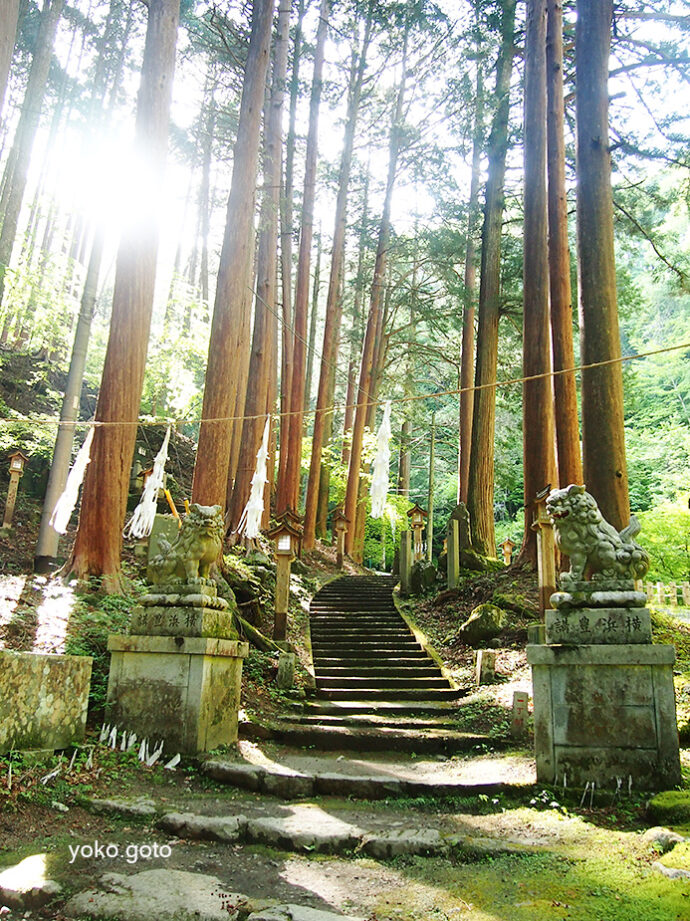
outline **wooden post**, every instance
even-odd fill
[[[12,524],[13,516],[15,507],[19,481],[24,471],[24,466],[28,458],[20,451],[16,451],[10,455],[10,478],[4,515],[2,529],[10,529]]]
[[[289,606],[289,597],[291,562],[295,557],[297,548],[300,544],[302,533],[299,516],[289,508],[278,520],[277,525],[266,533],[268,537],[275,540],[276,572],[275,605],[274,627],[273,638],[277,641],[285,641],[287,632],[287,618]]]
[[[435,413],[432,413],[429,466],[428,506],[427,533],[427,559],[431,563],[433,550],[432,546],[433,542],[434,492],[434,475],[435,453]]]
[[[448,524],[447,551],[447,587],[450,589],[457,587],[459,580],[460,550],[459,547],[459,522],[455,519],[451,519]]]
[[[277,554],[277,563],[275,601],[275,609],[273,639],[281,641],[286,639],[287,625],[287,617],[289,601],[289,593],[291,566],[291,557],[283,554]]]
[[[543,618],[545,610],[551,609],[550,597],[556,590],[555,544],[552,523],[546,511],[546,494],[540,495],[534,502],[534,520],[531,527],[536,532],[537,540],[537,551],[538,573],[540,596],[540,614]]]
[[[403,530],[400,535],[400,578],[401,594],[405,595],[410,593],[411,568],[412,556],[411,539],[411,534],[409,530]]]

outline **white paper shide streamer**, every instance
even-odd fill
[[[267,462],[269,447],[270,425],[270,416],[266,421],[262,442],[257,454],[256,468],[252,478],[250,495],[239,522],[237,532],[247,539],[254,539],[259,536],[261,521],[264,510],[264,493],[267,480]]]
[[[76,505],[80,487],[83,481],[86,468],[90,460],[90,451],[94,433],[94,426],[91,426],[68,475],[65,487],[55,506],[50,519],[50,524],[57,533],[62,534],[66,532],[72,513]]]
[[[391,429],[391,404],[388,400],[385,404],[383,418],[377,436],[377,447],[373,466],[370,492],[371,500],[371,518],[382,518],[384,514],[389,482],[390,447]]]
[[[152,472],[147,479],[140,500],[123,532],[124,538],[141,538],[148,537],[152,530],[156,513],[158,492],[163,486],[164,481],[165,465],[167,461],[169,440],[171,432],[171,426],[169,425],[161,447],[154,461]]]

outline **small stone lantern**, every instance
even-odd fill
[[[413,507],[407,511],[407,515],[410,521],[414,537],[414,562],[422,559],[423,553],[422,534],[427,516],[427,512],[416,503]]]
[[[302,534],[301,526],[294,522],[300,520],[294,512],[290,514],[286,513],[278,519],[277,525],[267,532],[267,536],[275,541],[275,553],[277,566],[275,598],[275,613],[273,638],[278,641],[284,641],[286,637],[291,562],[297,554],[301,542]]]
[[[513,551],[516,545],[509,536],[500,545],[502,551],[504,564],[507,566],[511,565]]]
[[[11,527],[17,495],[19,481],[24,472],[25,466],[29,459],[21,450],[16,450],[9,455],[9,467],[10,479],[2,528],[7,530]]]
[[[348,530],[349,520],[341,509],[337,508],[334,512],[332,518],[333,526],[336,536],[337,558],[337,565],[342,570],[345,548],[345,536]]]

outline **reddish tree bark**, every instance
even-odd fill
[[[494,501],[494,450],[495,404],[500,296],[500,264],[505,172],[510,101],[510,83],[514,53],[515,0],[510,0],[504,5],[501,26],[501,45],[496,70],[496,88],[497,106],[494,114],[488,146],[488,171],[483,223],[475,384],[470,463],[468,485],[468,505],[473,546],[482,555],[495,556]]]
[[[263,105],[273,17],[274,0],[255,0],[249,49],[244,80],[225,231],[217,281],[204,393],[202,416],[192,490],[193,501],[208,505],[219,504],[225,509],[233,425],[231,418],[235,410],[238,389],[246,386],[246,380],[240,380],[239,358],[249,349],[248,336],[254,230],[253,225],[261,114]]]
[[[264,166],[264,194],[259,224],[260,230],[257,261],[257,279],[252,346],[242,429],[240,459],[229,505],[229,530],[235,531],[251,491],[251,480],[256,466],[256,456],[263,434],[265,423],[264,412],[270,413],[269,398],[273,376],[270,366],[275,365],[275,317],[277,270],[277,247],[281,164],[282,124],[291,4],[282,0],[278,18],[278,30],[274,53],[272,88],[265,119]]]
[[[79,527],[69,567],[79,576],[102,575],[105,589],[120,589],[120,552],[139,407],[144,375],[153,299],[158,242],[157,199],[165,166],[180,0],[149,0],[147,32],[137,110],[136,143],[142,162],[136,211],[130,214],[131,222],[122,239],[118,253],[110,331],[96,413],[96,421],[104,424],[96,429],[84,483]]]
[[[577,123],[577,178],[578,258],[581,359],[584,365],[619,358],[621,354],[618,318],[614,250],[610,154],[608,136],[608,69],[613,5],[611,0],[578,0],[576,37]],[[582,371],[582,414],[584,479],[606,519],[619,530],[628,525],[630,514],[624,432],[622,367],[618,362]]]
[[[355,523],[360,489],[361,460],[364,430],[370,406],[374,351],[384,289],[391,227],[391,206],[401,139],[401,124],[406,82],[406,55],[404,52],[401,78],[391,124],[388,172],[383,210],[379,231],[377,250],[370,296],[369,310],[362,352],[359,381],[352,436],[344,512],[351,523]],[[355,529],[351,526],[346,534],[345,545],[346,554],[352,555],[355,544]]]
[[[313,222],[318,144],[318,124],[322,85],[322,77],[330,4],[330,0],[321,0],[319,22],[315,49],[305,170],[300,240],[295,297],[293,355],[293,364],[290,385],[290,413],[287,443],[281,443],[281,454],[285,450],[287,454],[284,470],[284,480],[278,484],[277,508],[278,515],[288,508],[298,509],[304,408],[308,308],[309,302],[309,278],[313,229]]]
[[[550,297],[551,329],[554,372],[575,366],[573,344],[572,311],[565,174],[562,7],[561,0],[547,0],[547,34],[546,47],[547,69],[547,153]],[[560,486],[582,482],[582,467],[579,432],[576,380],[573,372],[555,375],[553,384],[557,443],[558,481]]]
[[[332,403],[334,378],[332,368],[337,355],[342,315],[341,287],[344,261],[348,193],[357,118],[371,34],[371,15],[367,21],[361,50],[353,55],[350,80],[347,120],[340,166],[338,194],[336,203],[335,222],[320,371],[305,510],[304,533],[304,549],[311,549],[314,544],[318,506],[319,489],[321,481],[321,465],[327,417],[332,421],[332,413],[329,409]]]
[[[524,132],[524,168],[523,337],[523,373],[525,377],[547,374],[551,371],[551,355],[549,307],[548,221],[546,177],[546,11],[543,0],[527,0],[525,46]],[[551,378],[547,376],[525,381],[523,385],[523,460],[525,515],[525,529],[518,561],[536,564],[536,533],[531,527],[534,517],[534,501],[538,493],[555,481],[553,395]]]

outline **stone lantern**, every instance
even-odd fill
[[[511,565],[513,551],[516,545],[514,541],[508,536],[500,545],[502,551],[504,564],[507,566]]]
[[[415,562],[421,559],[423,555],[422,534],[427,516],[427,512],[416,503],[413,507],[407,511],[414,537],[414,560]]]
[[[336,537],[337,559],[337,565],[342,570],[345,548],[345,536],[348,530],[349,520],[341,509],[337,508],[333,513],[332,520]]]
[[[287,512],[278,519],[277,524],[267,532],[267,536],[275,542],[275,552],[277,567],[276,578],[274,627],[273,638],[277,641],[284,641],[286,637],[291,563],[297,554],[301,543],[302,529],[299,523],[300,519],[294,512]]]
[[[21,450],[16,450],[9,455],[9,467],[10,479],[3,522],[2,529],[9,529],[12,523],[18,488],[19,481],[24,472],[25,466],[29,458]]]

